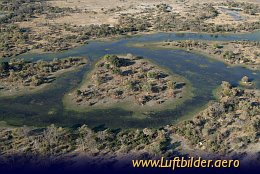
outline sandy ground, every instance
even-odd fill
[[[102,24],[110,24],[112,25],[117,23],[117,20],[120,14],[131,14],[143,12],[147,9],[154,8],[156,5],[164,3],[170,5],[173,9],[172,11],[181,14],[179,15],[184,15],[189,12],[190,6],[206,3],[216,3],[227,2],[227,0],[202,0],[198,1],[194,0],[136,0],[98,0],[100,1],[92,0],[55,0],[49,2],[52,6],[65,7],[82,10],[82,12],[73,14],[69,16],[62,17],[54,20],[55,22],[60,23],[64,23],[64,22],[77,25]],[[218,10],[220,14],[217,18],[209,20],[208,22],[219,24],[230,24],[234,23],[234,22],[231,17],[225,14]],[[255,21],[259,20],[259,16],[254,17],[242,13],[241,11],[241,15],[248,21]],[[255,3],[259,4],[260,0],[249,0],[245,2],[251,3]],[[240,0],[236,0],[236,2],[244,2],[246,1]],[[237,21],[235,23],[240,23],[244,21]],[[110,11],[107,13],[105,12]]]
[[[104,24],[108,24],[113,25],[117,23],[118,19],[121,14],[130,14],[139,13],[145,11],[146,9],[153,8],[158,4],[164,3],[171,4],[176,1],[165,0],[167,1],[145,0],[138,1],[136,0],[99,0],[98,2],[95,0],[61,0],[57,1],[52,1],[48,2],[53,6],[64,7],[69,7],[75,9],[79,9],[83,11],[80,13],[71,14],[70,16],[66,16],[55,20],[55,22],[60,23],[64,23],[65,21],[68,23],[77,25]],[[174,9],[178,11],[183,11],[184,6],[180,4],[177,4]]]

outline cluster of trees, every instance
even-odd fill
[[[19,162],[23,163],[22,159],[26,157],[27,162],[34,163],[39,166],[44,158],[46,163],[50,158],[52,163],[59,162],[67,159],[63,157],[71,152],[80,151],[93,159],[96,157],[100,156],[100,159],[104,160],[104,155],[114,156],[118,153],[123,153],[125,154],[139,151],[147,154],[147,157],[165,154],[169,147],[165,146],[169,143],[169,134],[167,134],[165,130],[154,130],[150,129],[120,130],[106,129],[95,131],[84,125],[76,129],[68,129],[60,127],[56,127],[55,125],[51,125],[43,129],[34,129],[26,127],[11,129],[1,129],[0,135],[0,163],[12,164],[16,162],[13,157],[17,155],[21,156]],[[171,149],[172,152],[175,149]],[[49,165],[45,163],[44,165]]]
[[[228,24],[214,25],[216,24],[209,23],[205,23],[204,20],[191,18],[185,18],[185,19],[177,17],[175,14],[167,14],[165,15],[157,16],[154,20],[154,29],[161,31],[182,31],[203,32],[207,32],[211,33],[220,32],[230,32],[249,31],[253,31],[260,28],[260,22],[258,21],[250,23],[246,22],[240,24],[236,26]]]
[[[207,49],[208,45],[209,46],[206,42],[194,40],[186,40],[180,41],[166,40],[165,42],[167,43],[164,45],[168,45],[172,44],[173,46],[177,46],[183,48],[196,48]]]
[[[15,25],[5,25],[4,27],[0,27],[0,57],[8,57],[13,56],[26,52],[29,48],[25,44],[28,42],[29,38],[28,33],[24,30],[19,28]],[[24,47],[20,47],[20,45],[24,45],[25,46]]]
[[[9,63],[7,62],[1,62],[0,67],[0,72],[1,74],[6,72],[9,71]]]
[[[246,41],[232,41],[231,43],[239,44],[242,45],[252,47],[250,46],[255,46],[259,48],[260,48],[260,41],[248,41],[244,40]]]
[[[178,128],[174,128],[177,133],[184,136],[186,138],[194,145],[192,146],[202,149],[215,152],[221,152],[225,154],[245,148],[251,143],[255,143],[259,141],[259,136],[258,132],[260,131],[259,123],[260,117],[259,118],[260,108],[259,97],[250,91],[245,91],[241,89],[233,87],[227,82],[223,82],[219,94],[220,100],[215,102],[210,103],[206,110],[197,115],[194,119],[181,123]]]
[[[257,51],[250,53],[248,53],[252,55],[244,55],[247,53],[240,52],[236,52],[229,50],[227,50],[222,53],[222,57],[228,62],[234,64],[238,64],[243,63],[251,65],[257,64],[256,61],[257,57],[260,53]]]
[[[71,31],[73,33],[79,33],[81,38],[84,39],[96,38],[112,36],[117,35],[125,34],[131,32],[142,31],[146,31],[151,25],[150,23],[143,19],[135,18],[133,17],[121,16],[119,20],[119,24],[112,26],[108,24],[95,25],[81,26],[74,26],[66,25],[65,28],[67,31]]]
[[[252,65],[256,64],[256,60],[258,56],[260,53],[258,50],[259,48],[260,42],[256,41],[255,42],[247,41],[233,41],[229,43],[224,43],[226,42],[217,43],[219,42],[213,43],[204,41],[188,40],[178,41],[166,40],[163,46],[171,46],[184,48],[189,50],[192,49],[198,49],[203,51],[209,54],[213,54],[218,55],[226,61],[232,64],[239,64],[243,63]],[[255,48],[254,52],[247,51],[246,52],[247,48]],[[237,47],[245,49],[245,51],[241,51],[240,49],[233,49]]]
[[[156,6],[159,11],[164,12],[171,12],[172,11],[172,7],[171,6],[167,4],[166,4],[163,3],[159,4]]]
[[[32,63],[33,62],[27,62],[23,60],[11,59],[10,62],[2,62],[0,65],[0,81],[7,81],[5,82],[20,84],[26,86],[30,85],[33,86],[38,86],[44,83],[48,83],[54,80],[54,79],[50,77],[53,73],[60,70],[69,68],[73,66],[78,66],[84,63],[82,58],[69,58],[65,59],[54,59],[53,61],[49,62],[40,60],[40,61]]]
[[[76,12],[79,10],[74,10],[70,8],[62,8],[49,6],[46,2],[46,0],[13,0],[11,1],[7,0],[4,0],[0,1],[0,11],[4,11],[6,14],[4,17],[0,18],[0,24],[7,23],[19,22],[27,20],[29,20],[36,15],[45,14],[47,14],[47,18],[51,18],[57,16],[58,14],[62,15],[66,12]]]
[[[255,15],[260,13],[260,7],[258,5],[252,4],[245,4],[243,7],[243,9],[246,14]]]
[[[91,106],[97,103],[98,100],[109,100],[109,97],[112,97],[116,99],[124,99],[130,96],[135,96],[136,103],[140,105],[144,105],[148,102],[152,100],[160,104],[175,97],[177,93],[182,96],[182,87],[186,84],[176,82],[174,78],[163,72],[159,69],[150,63],[143,60],[139,57],[130,56],[132,58],[122,58],[115,55],[105,55],[101,61],[96,64],[96,68],[93,72],[91,78],[92,82],[88,82],[89,85],[85,88],[77,91],[77,98],[76,102],[86,102]],[[184,84],[179,88],[177,89],[178,84],[180,87],[180,84]]]

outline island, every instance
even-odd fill
[[[119,106],[127,110],[135,110],[137,107],[139,111],[152,111],[164,109],[168,106],[173,107],[192,97],[192,88],[190,84],[187,80],[156,65],[152,62],[139,56],[134,56],[129,54],[127,55],[106,55],[96,63],[92,71],[88,73],[84,81],[81,86],[68,94],[64,98],[64,103],[67,108],[79,111],[80,110],[84,110],[115,107]]]
[[[72,71],[80,67],[81,67],[87,63],[87,59],[78,57],[71,57],[63,59],[54,59],[51,61],[46,61],[40,60],[36,62],[31,62],[23,60],[17,59],[12,59],[8,62],[0,62],[0,96],[14,96],[26,94],[34,92],[39,90],[46,86],[55,80],[57,76],[58,76],[66,72]]]

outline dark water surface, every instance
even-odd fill
[[[152,113],[146,119],[141,119],[134,117],[132,112],[127,111],[120,109],[98,110],[85,113],[79,113],[72,111],[65,111],[62,104],[62,99],[65,93],[78,86],[85,74],[91,67],[87,66],[77,72],[68,73],[57,79],[51,87],[41,92],[30,95],[23,96],[11,99],[9,98],[0,98],[0,121],[5,121],[11,125],[45,126],[53,123],[62,126],[76,126],[82,124],[86,124],[92,127],[99,126],[104,126],[113,128],[158,127],[175,122],[181,118],[188,117],[186,116],[204,106],[210,100],[214,99],[212,92],[224,80],[236,84],[245,75],[255,80],[259,89],[260,81],[259,71],[255,72],[241,67],[229,67],[223,63],[209,59],[203,56],[179,50],[154,50],[142,48],[132,48],[125,45],[132,42],[161,41],[168,39],[181,40],[185,39],[218,40],[232,41],[235,40],[249,40],[260,41],[260,32],[253,32],[255,33],[226,35],[196,34],[190,33],[186,34],[162,33],[138,36],[120,39],[116,41],[104,42],[93,41],[86,45],[60,53],[52,54],[25,54],[17,57],[29,60],[40,60],[38,59],[51,60],[54,58],[64,58],[70,56],[84,56],[89,58],[92,63],[105,54],[123,54],[130,53],[152,59],[153,61],[177,74],[183,76],[189,80],[195,89],[195,97],[191,100],[187,101],[176,109],[171,109],[158,113]]]

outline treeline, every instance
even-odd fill
[[[47,19],[50,18],[58,17],[59,15],[57,14],[63,14],[66,12],[74,12],[76,11],[72,9],[70,8],[62,8],[49,6],[46,2],[46,0],[11,0],[13,1],[7,0],[2,0],[4,1],[0,1],[0,11],[2,11],[7,12],[5,16],[0,18],[0,24],[7,23],[19,22],[27,20],[29,20],[36,15],[45,14]]]
[[[151,27],[151,24],[143,19],[138,19],[131,17],[124,17],[124,16],[119,19],[119,24],[112,26],[108,24],[97,25],[81,26],[74,26],[66,25],[65,28],[66,31],[70,31],[74,33],[79,33],[81,38],[84,39],[96,38],[112,36],[117,35],[125,34],[130,32],[145,31],[149,30],[149,27]]]
[[[242,23],[236,26],[227,24],[219,25],[212,24],[210,23],[206,23],[202,20],[196,19],[185,19],[179,18],[174,14],[167,14],[169,15],[164,15],[156,17],[154,21],[154,28],[155,30],[164,31],[182,31],[203,32],[207,32],[211,33],[222,32],[232,32],[249,31],[247,32],[253,31],[260,28],[260,21],[249,23],[248,22]]]

